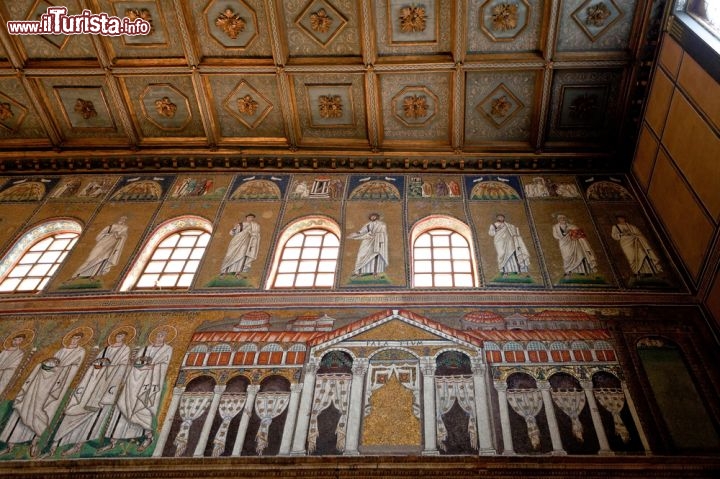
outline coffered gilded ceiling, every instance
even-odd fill
[[[631,106],[638,95],[638,61],[647,50],[648,26],[660,13],[656,2],[637,0],[422,0],[287,0],[17,0],[0,3],[0,157],[40,156],[53,149],[56,155],[113,155],[191,154],[336,155],[357,156],[448,155],[474,160],[494,155],[515,155],[519,157],[598,157],[615,160],[623,148],[619,141],[633,131]],[[34,19],[52,5],[66,6],[73,15],[85,9],[149,21],[150,35],[107,37],[88,35],[58,36],[10,36],[5,27],[6,20]]]

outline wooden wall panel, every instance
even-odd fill
[[[659,62],[668,72],[672,78],[676,78],[684,53],[681,46],[670,37],[666,36],[663,41],[663,44],[659,56]]]
[[[643,126],[642,130],[639,137],[637,148],[633,165],[633,172],[641,185],[646,191],[649,186],[654,166],[659,144],[658,141],[648,126]]]
[[[653,82],[648,101],[648,106],[645,115],[645,120],[653,129],[659,136],[664,128],[667,115],[673,92],[673,84],[671,79],[662,71],[658,70]]]
[[[713,123],[716,128],[720,128],[720,85],[707,73],[689,56],[684,56],[678,78],[678,85],[685,91],[695,104],[708,118]]]

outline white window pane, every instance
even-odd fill
[[[430,247],[431,243],[431,239],[429,235],[428,234],[424,234],[417,238],[417,239],[414,246],[417,248],[420,247]]]
[[[182,272],[183,268],[185,264],[185,261],[170,261],[169,263],[168,261],[166,268],[165,267],[165,272],[172,273],[177,273]]]
[[[297,287],[310,287],[314,286],[315,274],[313,273],[304,273],[302,274],[298,274],[296,278],[295,285]]]
[[[179,240],[179,235],[175,234],[174,234],[163,240],[159,245],[159,247],[167,248],[176,246],[176,245]]]
[[[199,265],[199,261],[188,261],[185,266],[184,271],[184,272],[189,273],[195,273],[197,270]]]
[[[452,271],[452,262],[450,261],[435,261],[433,265],[434,267],[434,272],[439,273],[448,273]]]
[[[415,261],[415,267],[414,269],[415,273],[428,273],[432,272],[432,262],[430,261]]]
[[[467,261],[453,261],[453,271],[457,273],[470,273],[471,271],[471,267],[469,262]]]
[[[177,283],[177,287],[180,287],[189,288],[192,282],[194,275],[195,274],[182,274],[179,279]]]
[[[453,276],[450,274],[436,274],[434,278],[436,287],[453,287]]]
[[[158,285],[160,287],[174,287],[176,284],[179,277],[179,275],[172,274],[170,275],[163,275],[159,278]]]
[[[462,259],[466,260],[470,258],[469,250],[467,247],[463,248],[453,248],[452,251],[452,257],[455,259]]]
[[[55,235],[56,240],[57,239],[74,239],[76,240],[78,236],[78,233],[70,232],[68,233],[60,233]]]
[[[12,277],[16,278],[19,277],[23,277],[27,275],[32,266],[33,265],[17,265],[10,273],[7,277]]]
[[[314,259],[318,258],[320,254],[320,249],[318,248],[314,247],[312,248],[304,248],[302,254],[302,259]]]
[[[430,248],[415,248],[413,253],[414,259],[419,260],[427,260],[431,258],[432,257]]]
[[[174,250],[171,256],[171,259],[176,260],[183,259],[181,260],[187,259],[190,255],[192,251],[192,249],[188,248],[179,248]]]
[[[298,263],[297,261],[282,261],[279,266],[277,270],[281,273],[293,273],[297,271]]]
[[[32,264],[36,263],[41,256],[42,253],[36,252],[32,252],[24,255],[19,262],[19,264]]]
[[[324,247],[321,251],[320,258],[323,259],[335,259],[338,257],[338,253],[339,251],[337,247]]]
[[[290,238],[286,244],[286,248],[287,246],[294,247],[298,247],[302,246],[304,238],[304,236],[300,233],[301,234],[297,234]]]
[[[40,263],[53,263],[57,261],[61,253],[61,251],[48,251],[42,255],[38,261]]]
[[[193,247],[198,239],[197,235],[182,235],[177,245],[179,247]]]
[[[434,235],[432,239],[433,239],[432,243],[434,248],[441,247],[446,247],[450,246],[449,236],[445,235]]]
[[[190,256],[190,259],[197,260],[202,259],[203,255],[204,255],[205,249],[203,248],[195,248],[192,252]]]
[[[150,262],[149,262],[145,269],[145,273],[158,273],[162,272],[165,265],[165,262],[161,261],[152,261]]]
[[[53,237],[48,237],[34,244],[29,250],[30,251],[45,251],[48,247],[53,241]]]
[[[36,277],[41,276],[45,276],[48,272],[50,270],[51,264],[38,264],[33,267],[30,271],[28,275],[29,276],[34,276]]]
[[[57,263],[62,263],[67,255],[68,253],[68,251],[65,251],[61,253],[56,262]]]
[[[323,244],[326,247],[335,247],[339,246],[339,239],[334,234],[330,233],[328,233],[325,237]]]
[[[315,260],[306,260],[300,262],[298,271],[301,272],[315,272],[317,267],[317,261]]]
[[[451,242],[452,246],[459,247],[467,247],[468,243],[462,235],[456,233],[451,236]]]
[[[300,254],[302,250],[299,248],[288,248],[286,247],[283,251],[282,259],[298,259],[300,258]]]
[[[333,272],[335,271],[337,262],[333,260],[327,260],[325,261],[320,261],[318,265],[318,271],[321,272]]]
[[[431,287],[432,285],[432,275],[430,274],[415,274],[414,279],[414,286],[419,287]]]
[[[56,251],[65,249],[69,244],[70,243],[70,239],[56,239],[49,247],[48,249],[51,250]]]
[[[9,291],[13,291],[16,288],[20,281],[20,279],[12,278],[8,278],[0,284],[0,291],[5,292]]]
[[[203,233],[198,239],[196,245],[200,247],[206,247],[208,244],[210,240],[211,236],[207,233]]]
[[[46,276],[51,277],[56,272],[59,267],[59,263],[55,263],[57,264],[52,265]]]
[[[332,287],[334,283],[334,273],[321,273],[316,276],[316,280],[315,285],[319,287]]]
[[[447,260],[451,258],[450,251],[450,249],[446,248],[442,247],[444,248],[437,248],[433,249],[433,255],[434,259],[439,260]]]
[[[458,287],[473,287],[474,285],[472,275],[468,274],[456,274],[455,277],[455,285]]]
[[[173,250],[171,249],[161,248],[157,248],[159,249],[156,249],[152,257],[153,260],[165,260],[169,259],[170,255],[171,254]]]
[[[275,287],[292,287],[294,282],[295,274],[277,274],[275,282]]]
[[[318,247],[322,244],[323,236],[317,235],[308,235],[305,239],[304,246],[307,247]]]
[[[50,277],[44,277],[36,287],[35,289],[38,290],[43,290],[49,281],[50,279]]]
[[[159,274],[144,274],[139,280],[136,287],[141,288],[150,288],[155,287],[157,281],[159,277]]]
[[[36,289],[39,284],[41,280],[40,278],[27,278],[22,281],[16,290],[23,291],[32,291]]]

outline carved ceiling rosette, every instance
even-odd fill
[[[501,83],[476,106],[477,111],[483,114],[490,123],[497,128],[501,127],[525,106],[518,98],[506,85]]]
[[[65,119],[72,129],[116,129],[105,94],[102,87],[98,86],[86,86],[82,87],[62,86],[54,86],[54,92],[61,106]]]
[[[247,48],[258,36],[256,12],[246,3],[242,0],[223,1],[211,1],[203,12],[206,24],[207,30],[212,38],[225,48]]]
[[[0,128],[4,129],[10,132],[15,132],[19,130],[29,110],[15,100],[1,93],[0,94]]]
[[[614,23],[622,17],[624,13],[615,2],[615,0],[587,0],[580,5],[572,14],[573,19],[593,42],[606,33]]]
[[[394,115],[399,121],[407,126],[414,127],[423,126],[429,123],[436,114],[438,106],[438,98],[434,93],[424,86],[408,86],[399,92],[393,99],[393,105],[392,110]]]
[[[143,116],[147,120],[158,128],[165,131],[171,131],[182,130],[191,121],[192,115],[189,101],[186,95],[175,87],[169,84],[152,84],[147,86],[141,95],[140,100]]]
[[[343,14],[339,11],[329,2],[322,0],[311,0],[294,21],[301,31],[324,48],[328,46],[340,33],[347,25],[348,21]]]
[[[242,80],[226,98],[223,104],[223,108],[249,129],[255,129],[266,117],[273,108],[272,103],[247,81]]]
[[[531,6],[524,0],[487,0],[480,8],[480,28],[489,38],[496,42],[512,41],[524,30],[528,23]]]

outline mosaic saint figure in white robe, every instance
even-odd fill
[[[616,216],[617,223],[612,226],[611,233],[613,239],[619,242],[624,254],[627,259],[631,269],[635,275],[655,275],[663,271],[659,259],[654,252],[647,240],[637,227],[627,222],[626,217],[620,215]]]
[[[117,400],[120,386],[124,383],[126,372],[130,358],[130,349],[125,342],[130,335],[129,330],[134,336],[134,329],[127,327],[113,331],[109,337],[114,341],[101,350],[86,371],[84,377],[71,396],[65,409],[61,421],[55,434],[50,454],[53,455],[58,446],[73,445],[73,447],[64,452],[63,456],[78,453],[85,442],[101,437],[101,431]]]
[[[122,215],[117,222],[104,228],[96,237],[96,243],[84,263],[74,273],[73,278],[83,277],[84,278],[94,278],[102,276],[118,263],[120,256],[128,235],[127,217]]]
[[[4,349],[0,353],[0,398],[2,398],[4,393],[13,378],[25,355],[25,351],[21,347],[28,339],[27,334],[23,333],[13,334],[6,340]]]
[[[553,236],[557,240],[563,260],[563,267],[565,275],[576,274],[588,275],[596,272],[597,268],[597,262],[596,257],[589,243],[583,230],[570,222],[565,215],[560,214],[556,216],[557,222],[553,227]]]
[[[172,340],[176,332],[172,326],[159,327],[150,335],[149,344],[139,350],[132,366],[128,372],[126,382],[118,397],[117,406],[114,411],[107,430],[105,436],[110,438],[110,443],[100,450],[109,450],[115,447],[118,439],[132,439],[143,438],[138,447],[138,452],[143,452],[153,441],[153,421],[157,414],[168,366],[172,356],[173,349],[167,342]]]
[[[493,239],[497,255],[498,268],[501,274],[528,272],[530,263],[529,258],[529,253],[517,227],[505,221],[505,216],[502,214],[498,214],[495,221],[490,225],[488,233]]]
[[[66,335],[63,341],[64,347],[55,352],[53,356],[44,360],[35,367],[26,380],[13,403],[13,411],[0,436],[0,440],[6,443],[5,453],[10,452],[17,444],[32,441],[30,448],[30,455],[34,457],[38,452],[38,440],[48,427],[59,407],[71,382],[74,378],[84,359],[86,351],[80,344],[83,340],[88,341],[93,333],[87,328],[79,328]]]
[[[257,259],[260,240],[260,226],[256,223],[254,214],[248,214],[243,222],[236,224],[229,233],[232,237],[230,242],[224,259],[221,266],[221,274],[237,274],[249,272],[252,264]]]
[[[353,273],[355,276],[372,274],[376,276],[381,273],[384,273],[388,265],[388,237],[386,224],[380,220],[380,216],[376,213],[369,214],[369,222],[364,225],[359,231],[349,234],[349,238],[361,241]]]

